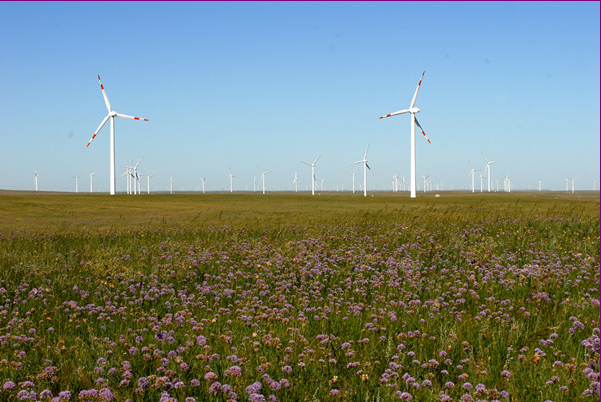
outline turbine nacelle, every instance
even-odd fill
[[[408,109],[408,112],[413,114],[418,113],[420,112],[420,108],[416,107],[411,107],[413,108]]]

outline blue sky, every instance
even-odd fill
[[[236,176],[234,190],[252,190],[254,177],[260,183],[259,167],[273,172],[266,176],[267,190],[291,190],[295,171],[302,191],[310,187],[310,167],[300,164],[323,154],[315,170],[327,189],[351,189],[351,163],[361,159],[369,142],[368,189],[390,189],[394,170],[409,180],[410,120],[408,114],[380,120],[379,116],[408,107],[421,74],[426,70],[416,105],[422,109],[417,116],[433,144],[428,144],[420,134],[416,139],[418,185],[424,175],[443,188],[465,189],[470,186],[468,159],[478,167],[484,167],[481,151],[490,160],[502,160],[492,166],[492,179],[502,190],[504,175],[510,174],[515,189],[536,189],[540,178],[545,189],[565,190],[565,177],[576,177],[576,189],[599,189],[600,143],[600,2],[124,2],[0,2],[0,189],[34,189],[34,169],[39,172],[39,190],[74,191],[74,176],[81,175],[79,191],[89,191],[89,172],[95,171],[94,191],[109,191],[109,125],[105,126],[88,149],[86,143],[107,112],[97,79],[99,73],[114,110],[151,119],[147,122],[116,119],[116,166],[144,157],[139,169],[151,175],[151,191],[166,191],[173,175],[175,191],[200,190],[203,176],[209,191],[229,190],[229,168]],[[125,179],[118,179],[117,189],[125,190]]]

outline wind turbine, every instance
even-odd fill
[[[174,175],[173,177],[168,176],[168,177],[170,180],[170,192],[172,195],[173,191],[173,187],[172,187]]]
[[[302,163],[312,167],[312,184],[311,189],[312,187],[312,195],[314,195],[315,191],[315,180],[316,182],[315,175],[315,165],[322,155],[321,154],[312,162],[314,163],[309,163],[302,161],[300,162]]]
[[[138,173],[138,167],[142,160],[144,156],[142,156],[142,158],[134,165],[133,170],[133,174],[132,176],[134,180],[134,194],[136,194],[136,183],[137,185],[137,194],[140,194],[141,190],[140,180],[140,176]]]
[[[34,171],[35,190],[36,191],[38,191],[38,171],[36,171],[38,170]]]
[[[363,187],[364,191],[364,197],[367,197],[367,179],[366,181],[367,173],[367,169],[371,169],[367,163],[368,162],[367,157],[368,150],[369,148],[369,143],[368,145],[363,159],[353,163],[351,165],[362,163],[364,164],[364,183]]]
[[[135,182],[133,187],[132,182],[135,177],[133,171],[134,167],[130,165],[124,165],[126,166],[121,166],[121,167],[126,169],[126,172],[121,175],[120,178],[122,177],[126,177],[126,183],[127,191],[126,189],[127,194],[135,194]],[[133,164],[133,160],[131,163]]]
[[[416,113],[420,112],[419,108],[415,107],[416,100],[425,71],[424,71],[421,76],[413,98],[409,108],[388,114],[380,117],[380,119],[393,116],[407,113],[411,113],[411,160],[410,191],[411,189],[410,198],[416,198],[416,155],[415,132],[415,125],[417,124],[428,143],[431,143],[415,116]]]
[[[481,154],[486,162],[486,167],[485,169],[487,173],[488,185],[488,192],[490,192],[491,182],[491,171],[490,166],[495,163],[500,162],[500,160],[493,161],[489,162],[484,156],[482,152],[481,153]]]
[[[98,77],[105,102],[108,111],[108,115],[103,119],[91,138],[87,145],[87,148],[110,117],[110,190],[110,195],[115,195],[116,182],[115,163],[115,117],[125,118],[130,119],[148,121],[148,119],[131,116],[118,113],[111,109],[110,103],[106,94],[99,75]]]
[[[427,179],[430,177],[428,176],[422,176],[424,182],[424,186],[423,191],[424,193],[427,192]]]
[[[70,176],[75,179],[75,192],[78,193],[78,180],[80,176]]]
[[[205,192],[205,184],[206,176],[205,178],[201,178],[202,184],[202,191],[204,195]]]
[[[475,171],[481,170],[479,169],[475,169],[471,164],[470,160],[468,158],[468,162],[470,166],[470,172],[472,176],[472,193],[476,192],[475,191],[474,180],[474,175]]]
[[[572,186],[571,187],[571,192],[574,193],[575,189],[575,182],[576,178],[572,178],[571,181]]]
[[[352,175],[352,183],[353,181],[352,192],[354,195],[355,191],[355,177],[358,171],[359,170],[355,170],[353,173],[347,172],[351,177]]]
[[[542,190],[542,181],[540,178],[538,181],[538,191],[541,192]]]
[[[295,186],[295,192],[298,192],[298,181],[297,172],[295,172],[295,176],[292,184],[296,185]]]
[[[265,175],[271,172],[272,171],[262,171],[263,170],[259,167],[260,172],[261,170],[262,181],[262,193],[265,194]]]
[[[94,173],[89,173],[90,179],[90,191],[92,194],[93,190],[93,175],[97,172],[92,172]]]
[[[143,175],[147,177],[147,193],[148,195],[150,193],[149,188],[150,188],[149,181],[150,183],[150,178],[154,176],[152,175]]]
[[[230,177],[230,191],[232,194],[233,190],[233,178],[237,177],[235,176],[234,176],[230,168],[229,179]]]

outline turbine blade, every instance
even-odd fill
[[[309,166],[313,166],[311,164],[303,161],[300,161],[300,162]]]
[[[366,167],[371,170],[370,166],[366,163]]]
[[[96,136],[101,129],[108,120],[110,116],[111,115],[107,115],[102,121],[93,135],[89,141],[87,145],[88,148],[89,146]]]
[[[417,87],[413,98],[411,103],[410,108],[413,108],[416,102],[416,99],[420,88],[425,71],[424,71],[421,76]]]
[[[320,159],[322,155],[320,154],[313,163],[313,165],[315,165],[319,159]]]
[[[401,114],[408,113],[409,111],[408,109],[405,109],[395,112],[382,116],[379,117],[379,119],[385,118]]]
[[[483,153],[481,151],[481,154],[488,165],[488,160],[484,157]]]
[[[365,161],[361,160],[350,164],[349,166],[355,165],[361,163],[362,163]]]
[[[134,169],[138,167],[142,160],[143,160],[144,156],[138,161],[134,167]]]
[[[102,92],[105,102],[107,109],[110,114],[111,111],[111,106],[109,101],[102,83],[99,74],[98,77]]]
[[[417,125],[420,129],[422,133],[428,142],[428,143],[432,143],[431,142],[428,138],[420,124],[417,119],[416,117],[415,120],[415,121]]]
[[[126,115],[118,113],[117,112],[116,116],[122,118],[134,119],[135,120],[149,121],[149,119],[137,117]]]
[[[369,148],[369,143],[366,149],[366,151],[364,155],[364,160],[368,159],[367,158],[367,156]]]

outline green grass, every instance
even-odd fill
[[[260,381],[262,395],[284,401],[395,401],[405,391],[416,401],[440,401],[440,391],[457,400],[470,397],[475,400],[556,401],[599,400],[586,369],[599,373],[599,354],[581,345],[599,334],[599,199],[597,194],[534,193],[490,194],[444,193],[411,199],[405,195],[376,193],[373,198],[347,194],[176,194],[172,195],[26,194],[3,192],[0,199],[0,401],[14,401],[26,390],[74,393],[71,400],[101,401],[102,397],[85,397],[85,390],[110,390],[116,401],[160,401],[162,391],[177,399],[226,401],[231,395],[211,391],[212,380],[204,380],[205,373],[214,372],[221,384],[229,384],[240,400],[249,400],[246,387]],[[270,390],[271,379],[287,379],[291,386]],[[234,363],[242,368],[242,376],[234,378],[225,374]],[[404,375],[432,385],[417,388],[406,383]],[[153,384],[143,392],[136,389],[142,376]],[[467,382],[487,388],[480,393],[460,386]],[[164,380],[187,386],[167,389],[158,385]],[[172,342],[156,337],[163,330],[173,336]],[[127,379],[124,360],[131,364],[131,381]],[[239,357],[238,364],[225,359],[232,354]],[[205,336],[208,350],[196,339]],[[17,389],[2,389],[9,380]],[[192,387],[192,379],[200,379],[200,386]],[[505,369],[511,373],[509,380],[501,375]]]

